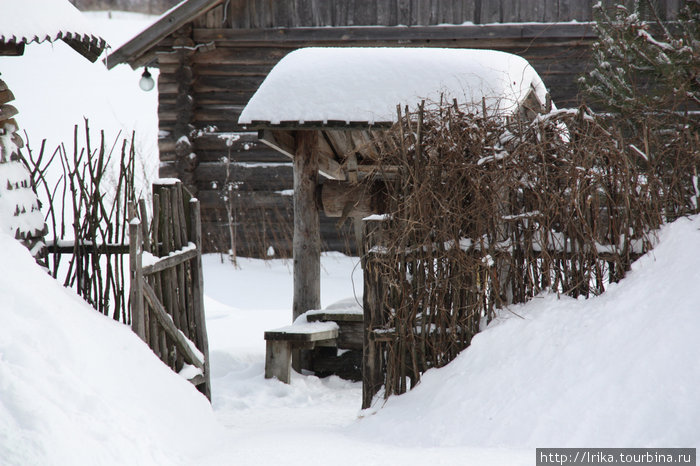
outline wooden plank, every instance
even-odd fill
[[[297,330],[294,325],[291,325],[283,328],[267,331],[265,331],[264,336],[265,340],[270,341],[308,342],[315,342],[327,340],[332,340],[338,337],[338,328],[318,330],[317,331]]]
[[[293,240],[294,262],[293,266],[294,276],[293,319],[297,318],[306,311],[320,308],[320,252],[321,254],[319,213],[316,203],[316,188],[318,184],[318,153],[315,149],[317,143],[318,133],[314,131],[297,131],[295,135],[294,168],[294,235]]]
[[[312,21],[314,26],[322,27],[327,26],[333,26],[333,10],[335,6],[334,2],[330,2],[326,0],[311,0],[311,10],[313,17]]]
[[[260,190],[277,191],[288,189],[292,186],[293,172],[293,164],[286,163],[280,166],[254,166],[250,167],[240,166],[230,166],[230,179],[238,183],[238,191]],[[226,178],[226,164],[219,162],[207,162],[200,164],[195,174],[195,185],[204,189],[211,189],[215,185],[219,188],[223,188]]]
[[[408,26],[412,25],[411,20],[411,0],[397,0],[397,24],[399,25]]]
[[[175,325],[172,319],[158,299],[153,289],[146,283],[143,284],[144,295],[154,313],[159,323],[171,339],[176,343],[178,351],[184,356],[185,361],[189,364],[193,365],[200,369],[204,369],[204,362],[200,360],[198,355],[190,348],[190,343]]]
[[[557,24],[497,24],[406,27],[358,27],[271,29],[244,30],[222,29],[209,30],[195,29],[194,36],[196,41],[221,41],[223,46],[227,41],[241,48],[247,43],[261,43],[265,42],[282,46],[288,42],[343,41],[347,42],[360,41],[384,41],[399,42],[422,40],[482,39],[492,37],[503,39],[543,38],[596,38],[590,23],[559,23]],[[226,46],[218,48],[209,54],[222,54]],[[272,50],[267,50],[269,56]]]
[[[163,271],[184,263],[196,257],[198,253],[196,249],[185,249],[172,253],[168,256],[159,258],[155,263],[143,266],[143,275],[149,275]]]
[[[393,26],[397,25],[397,6],[395,0],[379,0],[377,4],[377,25]]]
[[[353,25],[358,26],[377,25],[377,0],[351,0],[352,22]]]
[[[310,322],[324,322],[328,321],[339,322],[363,322],[363,313],[361,308],[359,308],[359,312],[355,313],[326,311],[315,311],[307,313],[307,320]]]
[[[168,14],[160,19],[146,30],[139,34],[112,53],[103,61],[109,70],[121,63],[129,63],[135,70],[134,61],[153,47],[164,37],[172,33],[187,23],[210,10],[212,8],[220,4],[224,0],[191,0],[181,3]]]

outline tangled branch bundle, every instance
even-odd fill
[[[452,105],[404,113],[394,127],[375,143],[380,149],[376,172],[365,181],[386,180],[389,212],[368,237],[365,267],[368,306],[372,315],[370,344],[381,345],[385,368],[385,396],[406,391],[409,380],[413,386],[427,368],[445,365],[467,346],[482,324],[493,318],[495,309],[526,301],[544,291],[587,297],[602,293],[609,282],[620,280],[634,258],[651,248],[652,232],[664,221],[664,207],[677,202],[671,197],[692,195],[692,172],[677,172],[673,180],[662,180],[658,173],[665,172],[644,149],[628,142],[585,109],[553,111],[530,122],[473,116]],[[667,188],[675,184],[684,187],[680,191]]]

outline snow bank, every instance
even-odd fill
[[[598,298],[587,300],[543,296],[525,305],[515,306],[474,339],[473,344],[445,368],[429,371],[416,389],[402,396],[391,398],[383,409],[353,428],[358,434],[377,440],[415,446],[478,446],[539,447],[552,446],[679,447],[700,446],[700,403],[697,396],[700,383],[700,322],[699,301],[700,216],[692,220],[682,219],[663,229],[656,249],[635,263],[628,277]]]
[[[168,369],[128,328],[98,314],[70,291],[63,288],[36,265],[26,249],[3,232],[0,236],[0,260],[5,271],[0,282],[0,454],[2,464],[16,465],[195,464],[194,455],[219,437],[219,430],[208,402],[193,386]]]
[[[450,102],[455,99],[462,104],[472,106],[475,112],[481,112],[483,97],[490,112],[511,115],[525,98],[532,87],[543,105],[546,99],[546,88],[533,67],[522,57],[499,51],[469,49],[410,48],[304,48],[290,53],[276,65],[251,99],[239,118],[240,125],[262,120],[276,125],[283,121],[304,122],[394,122],[397,118],[396,104],[407,105],[413,108],[423,99],[429,102],[439,102],[442,94]]]

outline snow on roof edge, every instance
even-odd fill
[[[84,47],[89,48],[95,47],[102,50],[106,47],[107,43],[94,29],[90,23],[75,6],[65,0],[25,0],[21,1],[4,2],[2,9],[4,14],[0,16],[0,42],[15,44],[41,43],[46,41],[53,42],[59,40],[80,42]]]

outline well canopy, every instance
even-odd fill
[[[358,123],[379,124],[396,122],[398,105],[407,105],[413,108],[423,100],[429,103],[450,102],[456,99],[459,104],[472,107],[473,113],[481,113],[484,106],[489,114],[513,115],[529,95],[533,94],[541,104],[545,104],[547,93],[545,86],[533,67],[524,59],[516,55],[498,51],[473,49],[407,48],[304,48],[291,52],[274,67],[244,109],[239,119],[239,125],[260,125]]]

